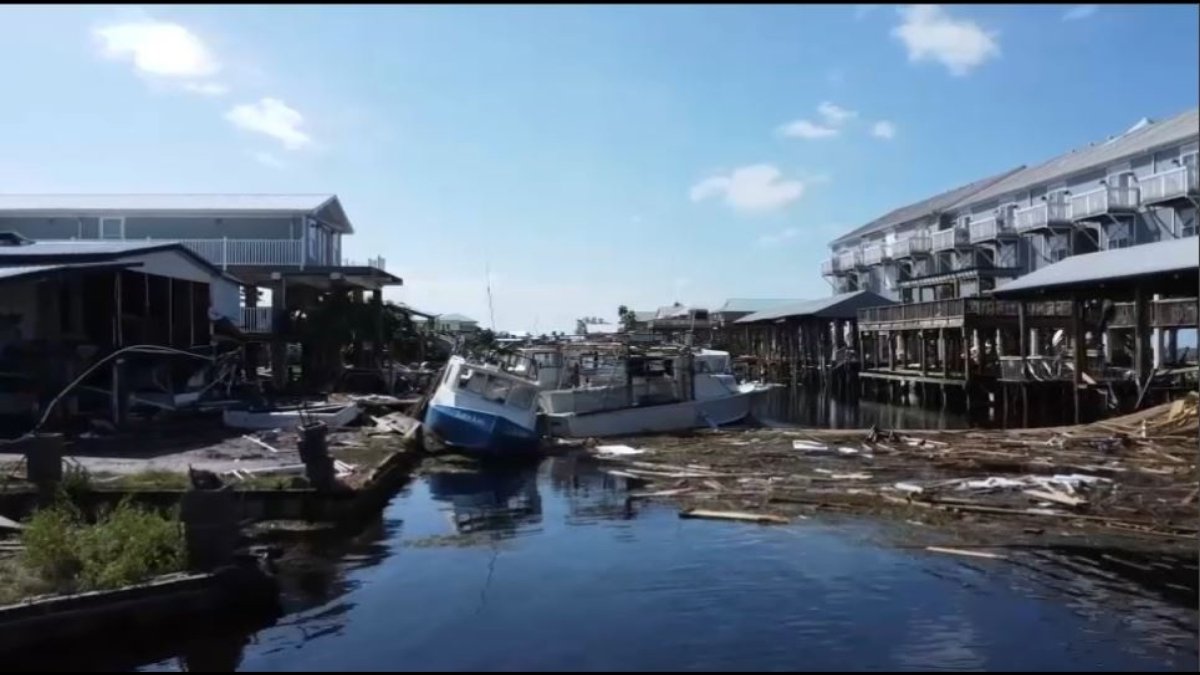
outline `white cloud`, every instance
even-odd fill
[[[824,119],[826,123],[832,126],[837,126],[842,124],[848,120],[856,117],[858,113],[855,111],[842,108],[831,102],[825,101],[818,106],[818,112]]]
[[[212,76],[220,70],[220,65],[203,41],[186,28],[178,24],[151,20],[143,20],[127,23],[113,24],[95,29],[93,33],[100,42],[102,54],[108,58],[132,62],[136,70],[147,75],[175,78],[202,78]]]
[[[758,246],[769,246],[776,245],[800,235],[800,230],[795,227],[789,227],[779,232],[762,235],[757,239]]]
[[[995,33],[986,31],[972,20],[953,18],[938,5],[913,5],[899,9],[903,22],[892,29],[892,35],[906,45],[909,62],[920,62],[930,60],[941,62],[954,76],[965,76],[973,69],[991,58],[998,56],[1000,52]]]
[[[216,82],[189,82],[182,85],[185,90],[195,93],[207,96],[221,96],[228,93],[229,89],[226,85]]]
[[[1085,19],[1095,14],[1099,10],[1099,5],[1095,4],[1079,4],[1072,7],[1065,12],[1061,18],[1065,21],[1071,21]]]
[[[886,120],[876,121],[871,130],[872,135],[878,138],[889,140],[895,137],[896,131],[896,127],[894,123]]]
[[[801,180],[783,180],[781,171],[773,165],[757,164],[738,168],[728,175],[712,176],[691,187],[690,198],[696,202],[715,197],[722,197],[727,205],[737,210],[747,212],[762,212],[776,210],[800,198],[803,194],[805,186]]]
[[[280,169],[284,168],[286,166],[285,162],[269,152],[261,151],[257,151],[250,154],[254,159],[260,163],[271,168]]]
[[[248,131],[264,134],[281,142],[284,148],[291,150],[298,150],[311,144],[312,140],[308,133],[301,129],[304,122],[303,115],[276,98],[265,97],[255,103],[238,105],[229,110],[225,116],[227,120],[239,128]]]
[[[862,20],[877,9],[879,8],[879,5],[867,4],[856,4],[854,7],[854,16],[855,20]]]
[[[780,133],[787,137],[794,138],[814,139],[829,138],[839,135],[839,130],[830,126],[824,126],[807,120],[801,119],[790,122],[784,125],[780,128]]]

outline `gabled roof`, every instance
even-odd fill
[[[1191,289],[1195,291],[1195,274],[1200,268],[1200,241],[1195,236],[1072,256],[1000,286],[992,294],[999,298],[1031,295],[1040,291],[1069,288],[1078,285],[1113,282],[1183,272],[1192,272]]]
[[[715,312],[736,313],[740,313],[744,312],[749,313],[761,311],[783,304],[801,302],[797,299],[772,299],[750,298],[730,298]]]
[[[656,318],[656,311],[648,311],[634,310],[635,320],[637,322],[647,322]]]
[[[169,242],[114,240],[96,240],[80,241],[34,242],[22,245],[0,245],[0,265],[9,267],[28,264],[41,265],[110,262],[132,255],[140,255],[162,251],[172,251],[184,256],[220,277],[236,280],[218,267],[179,243]]]
[[[0,282],[23,280],[64,272],[78,272],[127,269],[136,267],[139,263],[98,263],[94,264],[78,263],[59,263],[47,265],[25,265],[0,267]]]
[[[947,210],[953,205],[983,190],[1021,170],[1023,166],[964,185],[917,202],[898,208],[834,240],[831,245],[843,243]]]
[[[734,322],[740,324],[776,320],[786,318],[810,317],[848,319],[856,318],[858,309],[869,307],[894,304],[894,302],[872,291],[860,290],[819,299],[800,301],[772,308],[749,315]]]
[[[959,208],[1044,184],[1063,180],[1075,175],[1098,169],[1137,155],[1143,155],[1161,147],[1177,144],[1200,136],[1200,109],[1193,109],[1166,120],[1137,125],[1113,139],[1070,151],[1035,166],[1023,169],[973,194],[964,196],[953,208]]]
[[[0,194],[0,215],[25,214],[57,214],[82,216],[152,214],[210,214],[214,215],[259,214],[306,214],[314,217],[343,233],[353,233],[353,228],[335,194]]]
[[[466,322],[473,323],[478,323],[477,321],[461,314],[451,313],[447,314],[437,315],[437,319],[440,321]]]

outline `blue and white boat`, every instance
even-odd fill
[[[425,427],[448,446],[475,454],[490,456],[504,456],[536,452],[541,439],[537,429],[538,390],[535,383],[492,366],[469,363],[460,356],[452,356],[447,364],[445,372],[430,402],[424,421]]]

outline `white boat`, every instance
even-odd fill
[[[426,428],[449,446],[484,455],[510,455],[536,451],[540,445],[537,427],[537,387],[535,383],[494,366],[469,363],[461,357],[453,355],[447,364],[444,375],[431,399],[424,421]]]
[[[333,404],[302,408],[298,407],[262,410],[226,408],[223,412],[223,422],[227,427],[250,430],[293,429],[308,421],[320,421],[325,423],[329,429],[334,430],[348,425],[358,417],[361,411],[356,402],[348,404]]]
[[[715,427],[739,422],[748,417],[755,397],[769,388],[763,385],[747,384],[739,385],[729,370],[728,352],[702,350],[687,358],[679,356],[657,358],[631,364],[630,368],[638,374],[628,377],[627,383],[544,392],[540,395],[552,435],[577,438],[617,436],[678,431],[700,427]]]

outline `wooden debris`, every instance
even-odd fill
[[[980,551],[972,551],[960,549],[931,546],[927,546],[924,550],[934,552],[969,557],[998,560],[1005,560],[1006,556]]]
[[[278,454],[280,450],[266,443],[254,436],[249,434],[246,434],[241,437],[250,441],[274,454]]]
[[[744,512],[717,511],[698,509],[688,509],[679,512],[679,517],[687,519],[707,519],[730,520],[768,524],[788,524],[790,520],[782,516],[767,514],[760,514]]]
[[[1023,490],[1022,493],[1039,500],[1051,502],[1075,508],[1088,503],[1087,500],[1053,491],[1045,490]]]
[[[0,530],[12,530],[19,531],[24,529],[24,525],[0,515]]]

